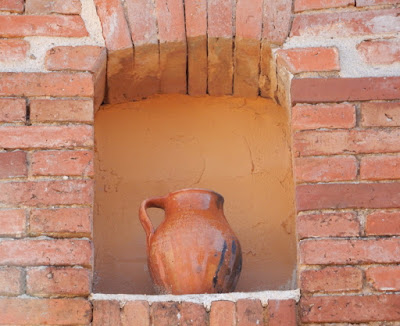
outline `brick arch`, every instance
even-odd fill
[[[194,95],[214,95],[261,96],[270,97],[270,69],[271,47],[282,45],[289,33],[292,11],[292,0],[255,0],[251,2],[244,0],[210,0],[206,1],[190,0],[138,0],[94,0],[101,22],[108,52],[107,93],[105,102],[114,103],[136,100],[158,93],[178,93]]]

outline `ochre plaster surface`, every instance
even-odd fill
[[[179,189],[192,187],[213,189],[225,197],[225,215],[241,242],[243,253],[243,268],[237,291],[250,291],[294,288],[296,257],[296,248],[294,226],[294,192],[290,153],[290,138],[285,110],[269,100],[226,97],[191,97],[183,95],[162,95],[138,102],[104,106],[97,112],[95,121],[96,163],[96,184],[94,230],[95,252],[95,277],[94,292],[110,293],[149,294],[153,292],[146,262],[145,235],[138,218],[138,209],[141,201],[149,197],[160,196]],[[163,211],[159,209],[148,209],[149,215],[156,226],[163,220]]]

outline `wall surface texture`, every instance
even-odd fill
[[[0,325],[128,325],[138,317],[137,325],[195,325],[196,317],[187,317],[186,309],[204,316],[204,308],[185,304],[135,302],[131,304],[110,300],[90,300],[93,259],[92,231],[93,183],[93,115],[102,102],[117,103],[144,98],[157,93],[180,93],[194,95],[236,95],[244,97],[269,96],[290,112],[296,196],[298,250],[298,282],[302,294],[299,303],[272,300],[263,306],[259,301],[218,302],[197,325],[258,325],[262,321],[268,325],[325,324],[399,325],[400,319],[400,172],[400,9],[398,0],[236,0],[183,1],[179,0],[50,0],[0,0]],[[281,314],[279,307],[287,307],[293,313],[297,308],[297,318],[280,319],[294,314]]]

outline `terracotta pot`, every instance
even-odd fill
[[[235,288],[242,268],[242,256],[240,244],[224,216],[223,207],[224,198],[218,193],[202,189],[185,189],[171,193],[164,197],[152,198],[142,202],[139,212],[139,217],[147,236],[147,243],[148,265],[155,289],[158,293],[173,294],[188,294],[232,292]],[[165,219],[155,231],[145,210],[150,207],[157,207],[165,210]]]

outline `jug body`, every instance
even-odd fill
[[[156,292],[167,294],[187,294],[232,292],[235,288],[238,281],[242,265],[242,255],[239,241],[230,227],[224,215],[223,208],[223,197],[215,192],[202,189],[186,189],[171,193],[164,197],[149,199],[142,203],[140,211],[140,218],[147,235],[147,249],[149,269]],[[165,210],[165,219],[155,231],[146,213],[146,207],[158,207]]]

